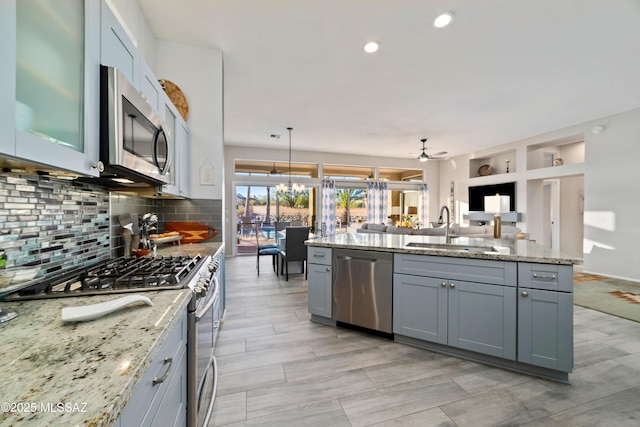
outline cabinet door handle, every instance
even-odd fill
[[[534,272],[533,277],[534,279],[549,280],[554,280],[556,279],[556,275],[555,274],[549,275],[539,275],[535,273]]]
[[[323,253],[321,254],[315,253],[314,252],[313,257],[320,258],[324,258],[325,256],[325,254]]]
[[[528,296],[528,292],[527,291],[524,291],[520,294],[524,297],[527,297]]]
[[[330,267],[326,267],[326,271],[331,271],[331,268]]]
[[[450,286],[451,288],[455,288],[456,284],[455,286],[455,283],[451,283]]]
[[[447,286],[447,283],[445,282],[441,282],[441,287],[443,287],[443,288]]]
[[[152,386],[162,383],[166,380],[170,372],[173,359],[168,357],[164,359],[164,364],[168,364],[167,368],[164,374],[160,378],[156,377],[154,378],[152,382]]]

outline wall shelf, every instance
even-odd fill
[[[471,159],[469,161],[469,178],[481,177],[479,170],[481,166],[488,165],[492,167],[493,171],[492,175],[484,175],[489,176],[498,175],[516,172],[516,150],[510,150],[510,151],[499,153],[484,157]],[[507,160],[508,164],[508,172],[507,169]]]

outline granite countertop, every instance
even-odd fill
[[[0,341],[2,348],[2,393],[0,417],[0,426],[37,425],[95,426],[110,426],[116,421],[150,362],[159,350],[171,329],[185,310],[191,297],[190,289],[140,292],[152,300],[153,306],[136,304],[95,320],[75,323],[66,323],[61,320],[61,308],[66,307],[93,304],[116,299],[122,295],[107,295],[33,300],[18,302],[0,302],[0,308],[12,308],[19,313],[18,317],[0,326]]]
[[[174,244],[170,243],[157,245],[157,256],[167,256],[188,255],[192,256],[198,254],[205,256],[210,255],[214,256],[218,251],[224,248],[224,242],[199,242],[201,243],[178,244]]]
[[[311,239],[306,242],[307,246],[350,249],[415,254],[494,260],[571,265],[581,263],[580,259],[557,252],[527,240],[474,238],[470,237],[456,237],[450,242],[454,245],[479,246],[486,246],[488,251],[455,251],[432,248],[410,247],[407,243],[440,244],[445,244],[445,236],[426,236],[380,233],[339,233],[334,235],[321,238]]]
[[[0,426],[31,425],[110,426],[116,421],[149,364],[161,347],[170,331],[186,308],[192,296],[189,289],[142,292],[138,293],[151,298],[153,306],[140,304],[132,305],[109,315],[88,322],[66,323],[61,320],[61,308],[94,304],[121,298],[118,294],[4,302],[0,302],[0,308],[10,308],[18,312],[18,317],[0,326],[0,341],[2,348],[2,393],[0,417]],[[195,244],[162,244],[157,247],[156,256],[197,255],[215,255],[224,248],[223,242],[203,242]]]

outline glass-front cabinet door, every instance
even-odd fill
[[[15,150],[15,91],[16,69],[11,58],[15,58],[16,45],[15,42],[15,31],[16,23],[15,19],[16,11],[16,6],[15,2],[5,1],[0,1],[0,52],[2,52],[2,59],[3,63],[0,67],[0,153],[12,154]]]
[[[7,153],[23,159],[85,174],[97,175],[97,170],[92,167],[98,160],[99,130],[99,19],[99,0],[18,0],[2,7],[12,8],[12,16],[2,18],[13,30],[4,30],[15,46],[7,60],[11,62],[15,59],[15,96],[13,114],[15,134],[13,152],[9,146],[1,148]]]

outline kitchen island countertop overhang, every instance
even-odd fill
[[[525,262],[548,264],[571,265],[580,264],[581,260],[577,258],[563,254],[527,240],[460,237],[453,238],[451,244],[461,248],[457,250],[446,249],[445,239],[441,236],[425,236],[394,234],[356,233],[339,233],[334,235],[309,240],[305,242],[307,246],[372,251],[376,251],[422,255],[429,255],[504,261]],[[487,251],[477,251],[478,247],[486,247]],[[416,246],[410,244],[426,245],[426,247]],[[464,250],[465,246],[473,250]]]

